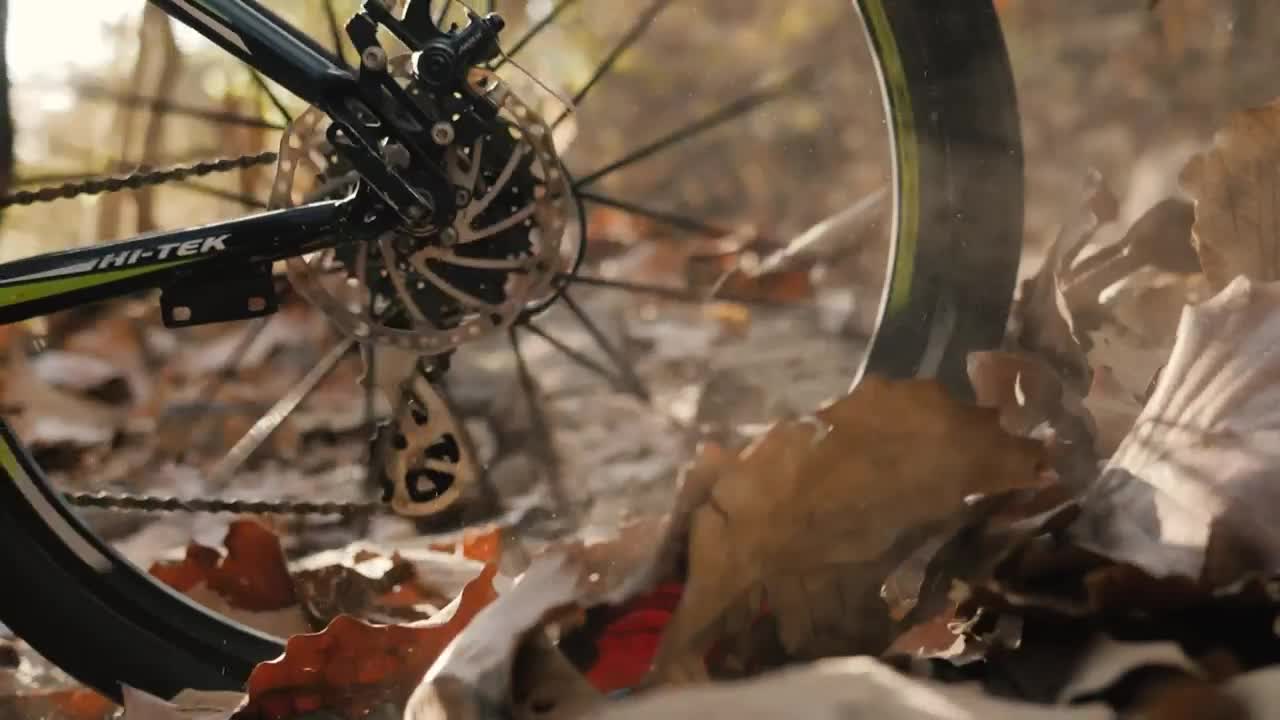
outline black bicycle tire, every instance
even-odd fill
[[[992,0],[857,0],[880,71],[895,144],[896,249],[891,262],[882,318],[864,370],[895,375],[936,375],[958,392],[968,392],[963,375],[967,351],[997,344],[1003,331],[1018,260],[1022,218],[1022,162],[1012,78]],[[282,647],[273,639],[210,613],[148,577],[96,538],[62,501],[9,428],[0,419],[0,576],[9,579],[10,589],[0,594],[0,620],[47,658],[84,683],[119,701],[123,683],[166,698],[186,688],[239,689],[255,664],[278,655]]]
[[[973,397],[966,370],[969,352],[998,346],[1004,335],[1020,259],[1023,231],[1023,158],[1014,80],[998,17],[991,0],[857,0],[878,66],[894,150],[895,227],[894,239],[877,328],[862,370],[895,377],[935,377],[957,396]]]

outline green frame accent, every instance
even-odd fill
[[[29,477],[18,461],[15,449],[10,446],[7,438],[0,437],[0,467],[13,478],[28,479]]]
[[[73,276],[42,279],[0,287],[0,308],[63,294],[110,283],[194,262],[204,258],[189,258],[144,266],[99,272],[92,272]]]

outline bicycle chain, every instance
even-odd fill
[[[345,516],[377,513],[384,511],[385,507],[381,501],[342,501],[318,502],[283,500],[210,499],[113,493],[63,492],[63,499],[73,506],[122,511],[134,511],[154,513],[188,512],[193,513],[265,514],[288,515],[340,515]]]
[[[80,196],[114,192],[130,189],[134,190],[180,180],[276,163],[278,153],[269,151],[260,153],[200,162],[155,170],[145,170],[121,176],[98,177],[29,191],[19,191],[0,198],[0,209],[22,205],[30,205],[62,199],[71,199]]]
[[[378,501],[352,502],[321,502],[278,500],[212,499],[116,493],[63,492],[64,500],[74,506],[119,511],[162,513],[182,512],[207,513],[350,516],[383,512],[385,505]],[[278,156],[277,152],[263,152],[154,170],[139,171],[123,176],[99,177],[26,191],[20,191],[0,198],[0,209],[22,205],[30,205],[77,197],[159,185],[169,182],[276,163]]]

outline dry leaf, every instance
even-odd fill
[[[1114,219],[1117,210],[1115,197],[1105,185],[1100,174],[1094,172],[1086,178],[1083,200],[1073,216],[1062,226],[1037,274],[1023,283],[1013,313],[1018,347],[1044,355],[1068,383],[1083,385],[1088,377],[1089,367],[1074,329],[1072,315],[1063,292],[1064,277],[1070,272],[1074,261],[1102,225]]]
[[[1070,389],[1084,395],[1093,372],[1105,367],[1129,396],[1141,396],[1167,357],[1181,306],[1207,297],[1206,280],[1198,273],[1199,265],[1188,240],[1192,213],[1187,203],[1171,197],[1148,208],[1116,241],[1082,258],[1083,252],[1103,223],[1115,220],[1115,201],[1095,173],[1086,189],[1086,199],[1076,217],[1064,226],[1038,274],[1024,288],[1018,311],[1021,326],[1017,336],[1019,346],[1047,356]]]
[[[975,718],[990,720],[1107,720],[1113,717],[1109,709],[1095,704],[1069,708],[1051,708],[990,697],[969,685],[946,685],[908,678],[871,658],[853,657],[818,661],[805,667],[775,672],[751,680],[688,688],[664,689],[615,703],[594,716],[600,720],[762,720],[766,719],[845,720],[852,718],[874,718],[878,720],[955,720]]]
[[[279,538],[270,530],[253,520],[237,520],[230,525],[224,542],[227,552],[225,556],[215,549],[193,543],[188,546],[183,560],[174,562],[157,562],[150,567],[150,574],[210,610],[261,631],[280,638],[311,631],[313,627],[296,596],[294,582],[286,566]]]
[[[203,691],[185,690],[170,700],[161,699],[143,691],[125,685],[122,689],[124,709],[127,720],[228,720],[245,699],[243,693],[223,691]]]
[[[966,497],[1037,485],[1044,452],[1038,443],[1010,436],[1000,429],[995,411],[962,405],[932,381],[912,380],[896,382],[868,376],[847,396],[808,419],[781,421],[736,458],[726,458],[704,471],[715,475],[708,498],[690,517],[686,591],[663,639],[655,665],[659,677],[701,677],[703,657],[733,618],[753,618],[764,598],[777,619],[781,644],[793,655],[822,655],[856,647],[877,652],[887,643],[885,609],[878,595],[879,583],[890,568],[880,568],[896,543],[964,508]]]
[[[273,610],[247,610],[237,606],[221,594],[213,590],[207,584],[201,583],[183,593],[189,598],[212,612],[281,640],[297,634],[311,632],[315,629],[304,609],[297,604]]]
[[[1175,642],[1120,642],[1106,635],[1099,634],[1093,641],[1080,659],[1074,674],[1060,692],[1059,702],[1070,703],[1094,699],[1135,671],[1153,667],[1167,668],[1197,676],[1200,671],[1196,665]]]
[[[1100,458],[1107,458],[1114,454],[1120,443],[1132,427],[1143,406],[1141,399],[1131,394],[1109,367],[1095,368],[1088,394],[1082,402],[1093,421],[1095,451]]]
[[[1191,243],[1191,233],[1194,216],[1193,206],[1178,198],[1166,198],[1150,207],[1129,226],[1120,239],[1073,265],[1059,270],[1064,300],[1078,323],[1088,327],[1093,321],[1090,316],[1096,314],[1101,296],[1108,288],[1132,274],[1146,268],[1168,273],[1191,274],[1201,271],[1199,259]]]
[[[948,608],[954,609],[954,604],[949,597],[944,604],[935,603],[931,608],[929,594],[950,596],[952,579],[969,578],[953,556],[959,552],[973,559],[982,554],[981,537],[970,541],[967,537],[979,531],[993,534],[993,527],[998,527],[1000,532],[1008,533],[1007,525],[1036,514],[1044,509],[1042,500],[1037,494],[1025,498],[1026,491],[1016,490],[980,497],[936,526],[936,532],[923,541],[885,578],[880,591],[893,619],[900,622],[921,611],[929,613]]]
[[[470,559],[462,555],[453,553],[443,553],[428,549],[400,547],[392,554],[393,562],[405,562],[414,568],[416,579],[416,585],[431,597],[446,601],[457,596],[467,584],[483,570],[485,563]]]
[[[50,384],[41,379],[32,366],[32,362],[20,347],[12,347],[9,353],[9,363],[0,388],[7,421],[13,424],[15,431],[33,447],[67,444],[76,447],[86,447],[108,443],[124,425],[128,412]]]
[[[568,720],[586,717],[601,704],[603,697],[544,635],[536,632],[523,643],[515,659],[511,696],[511,711],[513,720]]]
[[[1273,666],[1234,677],[1227,685],[1230,693],[1244,704],[1251,718],[1266,718],[1269,713],[1274,713],[1276,708],[1280,706],[1280,666]]]
[[[1095,372],[1105,368],[1126,395],[1135,398],[1145,398],[1154,377],[1167,360],[1172,349],[1181,311],[1184,306],[1201,302],[1210,296],[1205,276],[1165,273],[1149,267],[1132,273],[1110,287],[1101,296],[1096,321],[1087,329],[1077,328],[1086,342],[1089,361]]]
[[[248,703],[234,716],[240,720],[279,720],[323,708],[333,711],[350,720],[360,718],[372,708],[385,703],[401,705],[448,644],[496,595],[492,583],[497,567],[489,564],[452,604],[431,620],[404,625],[376,626],[342,615],[319,633],[291,637],[281,658],[257,665],[247,682]]]
[[[1246,704],[1232,695],[1229,691],[1201,678],[1176,676],[1158,678],[1139,687],[1137,700],[1132,709],[1133,716],[1158,720],[1201,720],[1207,718],[1214,720],[1250,720],[1256,716],[1250,713]]]
[[[110,720],[116,715],[118,708],[112,701],[92,690],[84,687],[20,642],[15,645],[3,644],[5,651],[4,666],[0,668],[0,718],[12,719],[40,718],[44,720]]]
[[[677,583],[664,583],[619,605],[602,605],[588,608],[576,624],[562,623],[558,647],[577,667],[582,669],[590,683],[603,693],[630,689],[641,685],[649,671],[662,634],[679,602],[684,587]]]
[[[426,619],[432,616],[459,594],[467,583],[482,571],[484,563],[471,560],[460,554],[418,549],[394,550],[358,540],[339,549],[324,551],[291,563],[290,568],[300,601],[313,620],[316,627],[322,627],[341,614],[352,615],[373,622],[395,624]]]
[[[1032,354],[995,351],[971,352],[967,359],[968,374],[978,406],[998,409],[1002,426],[1012,435],[1028,436],[1041,425],[1052,422],[1068,412],[1083,415],[1079,396],[1066,388],[1052,368]]]
[[[941,659],[958,666],[984,660],[994,647],[1016,648],[1021,640],[1022,628],[1021,618],[1013,615],[999,615],[989,630],[979,631],[979,625],[986,623],[987,619],[981,610],[968,619],[957,616],[958,607],[953,605],[927,621],[914,626],[895,638],[894,643],[881,655],[886,658],[901,656],[914,659]]]
[[[340,615],[350,615],[377,622],[406,622],[427,619],[443,604],[438,598],[429,597],[417,583],[414,567],[407,562],[378,557],[352,563],[338,562],[314,569],[294,569],[293,578],[301,605],[317,628],[324,626]],[[390,593],[393,601],[390,605],[381,600]],[[419,606],[432,608],[426,612],[418,611]]]
[[[613,537],[587,545],[577,544],[557,545],[537,556],[509,590],[483,612],[458,636],[430,670],[410,701],[407,716],[415,719],[469,717],[468,713],[480,708],[505,707],[517,716],[568,717],[599,701],[599,694],[585,677],[566,660],[560,649],[547,645],[539,627],[552,614],[563,617],[567,609],[585,606],[604,608],[603,602],[618,602],[645,586],[653,576],[653,544],[662,538],[663,523],[652,519],[626,524]],[[570,623],[561,620],[562,634]]]
[[[1219,132],[1211,149],[1193,158],[1182,173],[1182,184],[1195,201],[1195,221],[1193,237],[1205,274],[1214,290],[1221,290],[1240,275],[1262,282],[1280,279],[1280,238],[1274,231],[1280,223],[1280,206],[1275,201],[1275,189],[1280,180],[1280,101],[1265,106],[1233,113]]]
[[[237,520],[230,525],[224,543],[227,549],[225,558],[216,550],[193,543],[188,548],[184,561],[153,564],[150,573],[175,589],[186,593],[202,582],[237,608],[254,611],[269,611],[294,606],[297,602],[292,579],[287,569],[279,539],[272,531],[252,520]]]
[[[494,563],[500,559],[502,548],[502,531],[499,527],[485,529],[469,529],[463,532],[462,536],[456,542],[432,544],[431,549],[442,552],[452,552],[481,563]]]
[[[1280,284],[1255,285],[1242,276],[1207,303],[1184,309],[1175,348],[1146,406],[1085,501],[1085,513],[1074,532],[1084,546],[1158,576],[1177,575],[1221,585],[1247,573],[1280,571],[1280,527],[1273,521],[1280,510],[1280,488],[1272,478],[1280,462],[1280,398],[1276,395],[1280,336]],[[1218,550],[1219,568],[1205,562],[1211,540]]]
[[[554,677],[562,684],[539,687],[527,675],[530,667],[524,666],[526,676],[513,679],[513,671],[518,649],[533,635],[540,635],[539,626],[549,613],[575,603],[588,592],[592,582],[586,569],[577,557],[556,552],[538,557],[511,589],[482,611],[456,636],[431,667],[410,698],[405,713],[406,720],[442,720],[474,717],[485,709],[535,704],[545,712],[561,706],[589,705],[598,697],[578,672],[560,673]],[[524,690],[522,698],[512,701],[513,682]],[[546,655],[560,656],[558,650],[543,648],[543,659],[550,662]]]
[[[739,270],[728,270],[716,292],[716,297],[724,298],[739,302],[767,302],[783,304],[804,302],[813,297],[815,290],[811,280],[811,267],[803,267],[799,269],[773,271],[761,274],[748,274]]]

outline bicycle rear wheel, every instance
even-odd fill
[[[992,0],[858,0],[880,81],[893,148],[893,211],[892,248],[876,331],[860,371],[902,376],[936,376],[957,393],[968,393],[964,359],[969,351],[998,345],[1003,333],[1020,253],[1022,222],[1022,160],[1013,80]],[[254,665],[279,653],[279,641],[208,613],[150,578],[96,537],[67,505],[7,426],[0,426],[0,547],[0,576],[22,580],[24,591],[0,593],[0,619],[44,655],[82,681],[117,699],[123,683],[167,698],[185,688],[238,689]]]

